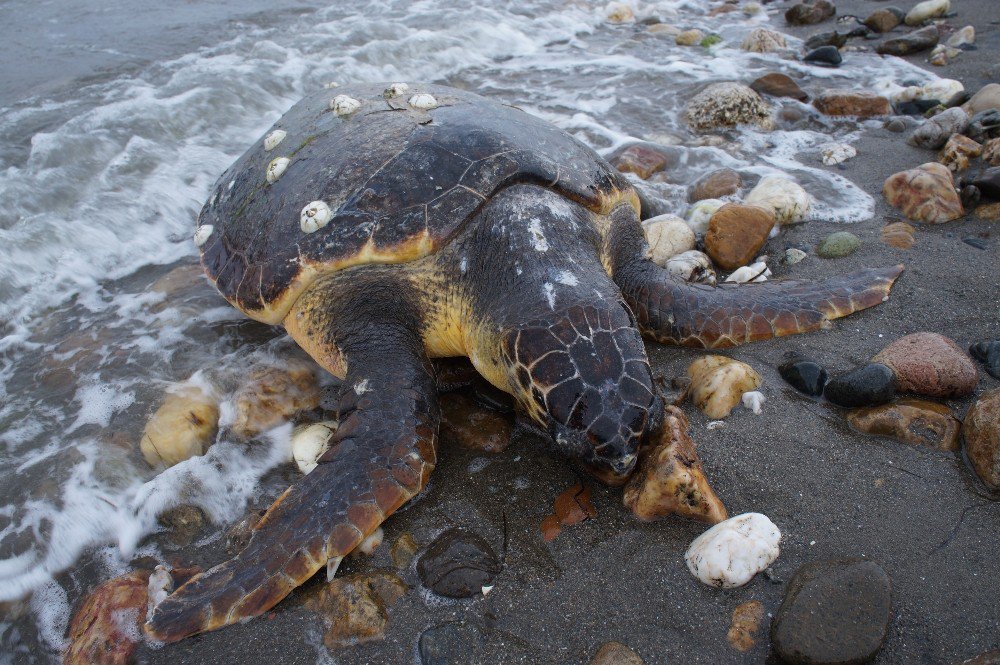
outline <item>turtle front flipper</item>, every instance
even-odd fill
[[[794,280],[712,286],[685,282],[673,276],[647,258],[645,237],[635,212],[630,206],[621,206],[614,211],[606,240],[605,251],[612,276],[635,313],[643,334],[660,342],[707,348],[724,348],[744,343],[821,329],[829,325],[829,321],[885,302],[895,279],[903,272],[903,266],[862,270],[823,281],[806,281]]]
[[[316,468],[279,497],[260,521],[247,547],[232,559],[191,579],[156,607],[145,628],[154,639],[170,643],[196,633],[213,630],[267,611],[328,563],[335,565],[390,515],[424,487],[435,464],[439,413],[431,366],[416,331],[417,318],[406,319],[411,309],[360,289],[369,296],[368,302],[327,303],[320,293],[313,303],[322,307],[318,310],[295,308],[291,313],[304,312],[301,330],[312,330],[307,321],[325,332],[314,340],[313,349],[323,346],[346,363],[346,376],[339,403],[340,425]],[[339,315],[349,316],[346,322],[334,324]],[[385,311],[370,311],[381,304]]]

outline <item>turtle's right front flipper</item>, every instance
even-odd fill
[[[383,306],[394,299],[368,294],[368,302],[336,303],[332,293],[317,293],[312,310],[307,292],[291,314],[304,313],[294,334],[310,329],[312,352],[326,346],[329,355],[344,359],[347,371],[339,404],[340,425],[316,468],[277,499],[258,525],[247,547],[237,556],[191,579],[156,607],[145,628],[152,638],[170,643],[192,634],[212,630],[265,612],[328,563],[343,558],[391,514],[424,487],[435,464],[439,413],[431,367],[414,327],[417,320],[402,301],[396,309]],[[382,303],[381,311],[373,311],[372,303]],[[349,314],[345,323],[333,322]]]

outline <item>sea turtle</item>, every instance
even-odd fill
[[[663,405],[654,384],[641,335],[660,342],[715,348],[822,328],[830,320],[883,302],[902,267],[864,270],[823,283],[792,281],[716,287],[679,281],[648,259],[637,194],[626,178],[588,147],[550,124],[515,107],[460,90],[435,85],[369,84],[319,91],[296,104],[222,176],[201,213],[195,237],[206,273],[229,302],[256,320],[280,326],[325,369],[344,380],[338,403],[340,426],[317,467],[274,501],[243,552],[186,583],[154,609],[146,628],[154,638],[169,642],[264,613],[326,564],[329,572],[386,518],[423,488],[435,464],[439,413],[431,357],[467,356],[488,382],[509,393],[532,419],[550,432],[556,448],[608,483],[622,483],[634,469],[641,441],[661,426]]]

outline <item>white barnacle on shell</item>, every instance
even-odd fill
[[[301,230],[305,233],[312,233],[323,227],[329,222],[332,217],[332,212],[328,205],[322,200],[317,200],[306,205],[302,210],[300,216],[300,224]]]
[[[418,109],[429,110],[437,107],[438,103],[436,99],[433,95],[426,93],[418,93],[409,98],[408,102],[411,107]]]
[[[198,227],[194,235],[194,241],[197,247],[201,247],[205,244],[215,229],[213,225],[203,225]]]
[[[285,130],[278,129],[269,133],[264,140],[264,147],[265,151],[271,151],[281,143],[288,134]]]
[[[267,167],[266,176],[267,182],[272,184],[280,178],[287,168],[290,162],[289,158],[283,157],[278,157],[271,161]]]
[[[360,101],[347,95],[341,94],[333,98],[330,103],[330,108],[339,116],[347,116],[357,111],[362,106]]]
[[[396,98],[405,94],[410,90],[408,84],[401,82],[397,82],[392,84],[384,90],[383,95],[386,99]]]

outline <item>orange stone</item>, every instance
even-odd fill
[[[885,181],[883,188],[883,194],[889,204],[902,211],[905,216],[911,220],[932,223],[941,223],[954,220],[965,214],[959,195],[955,188],[951,171],[945,166],[936,162],[929,162],[918,167],[894,174]]]
[[[614,161],[614,166],[620,171],[633,173],[646,180],[655,173],[664,169],[667,164],[667,159],[663,154],[652,148],[642,145],[632,145],[624,150]]]
[[[706,252],[719,267],[726,270],[731,270],[748,264],[765,243],[775,223],[774,213],[762,207],[731,203],[723,206],[714,213],[709,222],[709,229],[705,237]]]
[[[885,97],[864,91],[837,89],[828,89],[821,92],[814,100],[813,104],[821,113],[831,116],[853,116],[861,118],[889,115],[892,111],[890,101]]]

